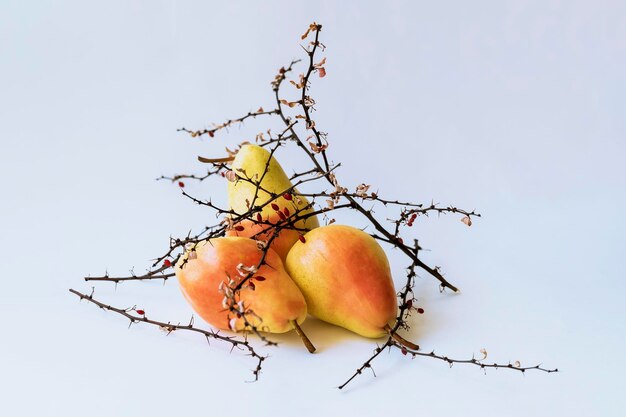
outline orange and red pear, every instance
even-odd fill
[[[183,294],[197,314],[210,324],[220,329],[240,331],[246,329],[243,317],[238,318],[236,312],[232,312],[229,307],[235,303],[242,303],[238,306],[249,313],[245,315],[246,320],[259,330],[275,333],[288,332],[304,321],[307,315],[307,306],[302,294],[285,270],[281,259],[273,250],[268,248],[264,263],[243,286],[238,295],[234,299],[228,296],[228,291],[241,282],[251,269],[258,265],[263,255],[253,240],[241,237],[221,237],[200,242],[186,252],[178,261],[175,268],[177,277]]]

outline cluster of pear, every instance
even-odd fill
[[[207,322],[220,329],[239,331],[254,327],[264,332],[283,333],[294,329],[302,336],[300,326],[308,314],[366,337],[377,338],[388,334],[397,314],[397,300],[388,260],[382,248],[370,235],[354,227],[334,224],[321,227],[307,198],[299,194],[276,159],[264,147],[248,144],[241,147],[232,163],[232,171],[237,177],[227,185],[230,210],[238,215],[249,213],[251,204],[259,210],[237,223],[231,223],[226,236],[203,241],[188,249],[177,263],[175,270],[183,294],[194,310]]]

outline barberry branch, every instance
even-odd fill
[[[203,135],[207,135],[213,138],[216,132],[222,129],[226,129],[231,126],[235,124],[242,124],[246,119],[251,118],[255,118],[259,116],[266,115],[273,115],[278,114],[278,110],[276,109],[269,111],[264,111],[263,108],[259,108],[256,112],[249,112],[245,115],[241,117],[233,119],[230,119],[210,129],[190,130],[184,127],[178,129],[177,131],[187,132],[192,137],[198,137]]]
[[[69,289],[70,292],[78,296],[82,300],[86,300],[102,309],[125,317],[130,321],[129,325],[136,323],[145,323],[156,326],[165,331],[169,334],[179,330],[193,332],[203,335],[207,341],[214,339],[231,344],[232,346],[231,351],[236,348],[246,350],[248,355],[257,360],[256,366],[253,371],[254,379],[256,382],[260,374],[263,361],[268,357],[260,355],[246,338],[241,339],[233,336],[228,336],[222,335],[219,331],[207,330],[198,327],[193,324],[193,317],[188,324],[176,324],[149,319],[145,312],[137,309],[133,307],[124,309],[111,306],[100,301],[94,298],[93,293],[89,294],[82,293],[74,289]]]
[[[343,209],[355,210],[373,230],[367,230],[376,239],[400,250],[410,262],[407,272],[405,284],[398,293],[398,313],[394,323],[385,328],[389,336],[339,389],[343,388],[367,369],[373,370],[372,363],[384,349],[399,349],[405,355],[429,357],[450,363],[472,364],[484,368],[506,368],[521,371],[538,370],[550,373],[558,370],[539,367],[523,367],[517,363],[504,365],[473,359],[452,359],[434,352],[426,353],[419,351],[418,345],[403,338],[399,333],[409,330],[408,319],[413,312],[424,313],[423,309],[416,306],[413,289],[418,269],[425,271],[437,280],[442,291],[448,289],[457,292],[458,288],[446,279],[438,267],[428,265],[419,258],[421,248],[415,238],[412,243],[405,243],[400,234],[408,231],[419,216],[450,214],[462,216],[461,221],[470,227],[473,218],[482,216],[473,210],[465,210],[451,205],[425,204],[380,197],[378,192],[369,192],[371,186],[361,182],[351,192],[339,182],[336,173],[341,164],[330,163],[327,154],[329,146],[328,135],[319,129],[312,117],[316,103],[311,95],[312,75],[317,73],[321,79],[326,75],[326,58],[319,59],[316,54],[326,47],[319,41],[322,25],[313,22],[302,37],[303,41],[313,34],[313,40],[302,46],[307,56],[305,70],[288,83],[296,89],[298,98],[292,102],[283,97],[282,87],[300,60],[295,60],[285,67],[281,67],[271,83],[276,109],[266,111],[262,108],[206,129],[192,130],[184,128],[177,129],[196,137],[207,135],[213,138],[217,132],[262,116],[278,116],[284,125],[282,132],[275,134],[270,130],[257,134],[255,141],[268,148],[270,155],[261,174],[250,176],[245,171],[232,169],[230,165],[240,147],[250,141],[240,142],[234,151],[226,147],[227,156],[199,157],[199,161],[212,164],[204,174],[182,174],[158,177],[180,186],[182,196],[210,210],[220,220],[218,224],[206,227],[194,235],[190,231],[185,237],[171,238],[168,250],[155,259],[151,269],[142,275],[112,277],[107,274],[99,277],[84,277],[88,281],[118,282],[158,279],[166,280],[175,275],[174,268],[183,268],[199,242],[224,236],[233,229],[241,230],[244,220],[262,228],[253,238],[262,253],[256,265],[248,265],[236,280],[228,278],[220,288],[224,296],[223,305],[233,319],[243,319],[246,330],[255,335],[267,345],[276,345],[263,332],[263,319],[241,301],[240,294],[242,290],[253,290],[257,270],[267,264],[267,254],[270,246],[283,230],[296,230],[302,237],[308,229],[295,225],[309,217],[322,215],[328,224],[335,222],[330,216],[333,211]],[[185,191],[183,180],[205,181],[211,179],[247,182],[254,186],[255,191],[245,213],[239,213],[229,207],[219,207],[211,201],[198,198]],[[290,178],[292,185],[278,194],[262,186],[272,158],[281,148],[294,145],[302,150],[311,162],[311,166],[293,173]],[[123,315],[133,323],[142,321],[165,329],[169,332],[180,329],[191,330],[232,344],[234,348],[246,349],[259,362],[253,374],[257,380],[264,357],[257,354],[246,338],[242,339],[196,328],[191,324],[184,326],[150,320],[144,315],[137,316],[132,309],[121,309],[104,304],[75,290],[69,291],[107,310]],[[293,210],[275,210],[280,220],[272,221],[260,215],[265,207],[278,207],[275,201],[286,196],[291,198],[308,197],[311,202],[304,207],[293,206]],[[381,207],[396,211],[396,218],[379,218],[374,210]],[[318,185],[318,191],[299,193],[295,188],[305,184]],[[286,113],[289,108],[299,113],[292,117]],[[296,322],[295,328],[301,332]]]

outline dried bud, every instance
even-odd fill
[[[488,354],[485,348],[481,348],[483,349],[480,349],[480,353],[484,355],[483,356],[482,360],[486,359],[488,355]]]
[[[518,368],[522,366],[521,365],[520,361],[515,361],[514,366]]]
[[[197,259],[197,254],[194,250],[189,253],[189,259],[193,260],[196,259]]]
[[[224,173],[224,177],[229,181],[231,182],[235,182],[237,180],[237,176],[236,173],[231,170],[228,171]]]
[[[319,153],[327,149],[328,145],[326,144],[319,146],[316,144],[310,141],[308,142],[311,149],[314,153]],[[307,127],[310,128],[310,126]]]
[[[368,197],[367,192],[370,187],[370,185],[367,185],[363,183],[356,187],[356,195],[360,197]]]
[[[470,217],[466,215],[461,220],[464,224],[468,226],[468,227],[472,225],[472,222]]]
[[[314,32],[318,30],[318,26],[316,22],[313,22],[313,23],[309,25],[309,27],[306,31],[301,37],[302,40],[306,38],[312,30]]]
[[[229,320],[229,328],[234,331],[236,331],[236,325],[237,319],[235,318],[233,318]]]
[[[247,275],[256,273],[258,269],[257,267],[253,265],[249,266],[245,266],[242,262],[237,265],[237,270],[240,275],[243,276],[247,276]]]
[[[292,108],[299,104],[299,102],[298,101],[292,102],[286,101],[288,100],[281,99],[280,102],[281,103],[288,106],[288,107]]]
[[[324,67],[320,67],[318,70],[319,77],[322,78],[326,76],[326,71]]]
[[[220,223],[226,225],[226,229],[229,230],[231,230],[234,226],[234,222],[232,218],[228,217],[224,217]]]

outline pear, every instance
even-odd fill
[[[237,223],[236,227],[230,230],[226,231],[226,236],[234,236],[252,238],[259,241],[268,241],[274,233],[274,227],[270,224],[276,224],[280,219],[276,216],[270,216],[266,219],[268,224],[259,223],[246,219]],[[294,229],[288,228],[280,229],[278,236],[272,240],[270,246],[280,257],[283,262],[285,261],[288,253],[292,246],[300,237],[301,233]]]
[[[231,209],[239,215],[247,213],[252,205],[260,206],[272,199],[272,194],[280,196],[270,203],[263,207],[260,213],[260,217],[253,215],[250,220],[239,225],[245,229],[228,234],[246,237],[268,238],[271,234],[267,223],[276,224],[285,218],[297,213],[302,216],[311,212],[314,208],[308,207],[309,202],[305,196],[299,196],[296,188],[290,189],[293,185],[281,166],[268,150],[258,145],[246,144],[239,149],[232,163],[232,169],[238,178],[228,184],[228,201]],[[285,228],[281,230],[278,237],[272,242],[283,259],[293,244],[298,240],[300,233],[294,233],[295,229],[303,233],[318,227],[319,223],[316,215],[296,221],[292,229]],[[262,227],[251,227],[253,223]],[[256,223],[259,219],[266,224]],[[263,234],[264,229],[267,233]],[[259,186],[257,191],[257,182]]]
[[[359,229],[343,225],[331,225],[318,228],[307,233],[303,242],[299,241],[291,248],[286,260],[286,269],[301,290],[307,303],[309,313],[322,320],[345,328],[365,337],[378,338],[389,334],[397,314],[397,300],[388,260],[382,248],[371,236]]]
[[[226,296],[232,287],[238,285],[251,268],[259,264],[263,253],[252,239],[238,237],[220,237],[199,242],[193,248],[189,248],[176,264],[175,271],[182,293],[197,314],[210,324],[220,329],[237,331],[248,330],[244,318],[230,311],[229,306],[233,304],[232,299]],[[280,258],[272,249],[268,248],[266,253],[265,262],[243,286],[236,300],[245,312],[245,318],[249,324],[264,332],[283,333],[295,329],[302,338],[300,326],[307,316],[307,306],[303,295],[287,273]],[[310,351],[315,351],[314,347],[306,345]],[[303,342],[310,344],[304,335]]]

